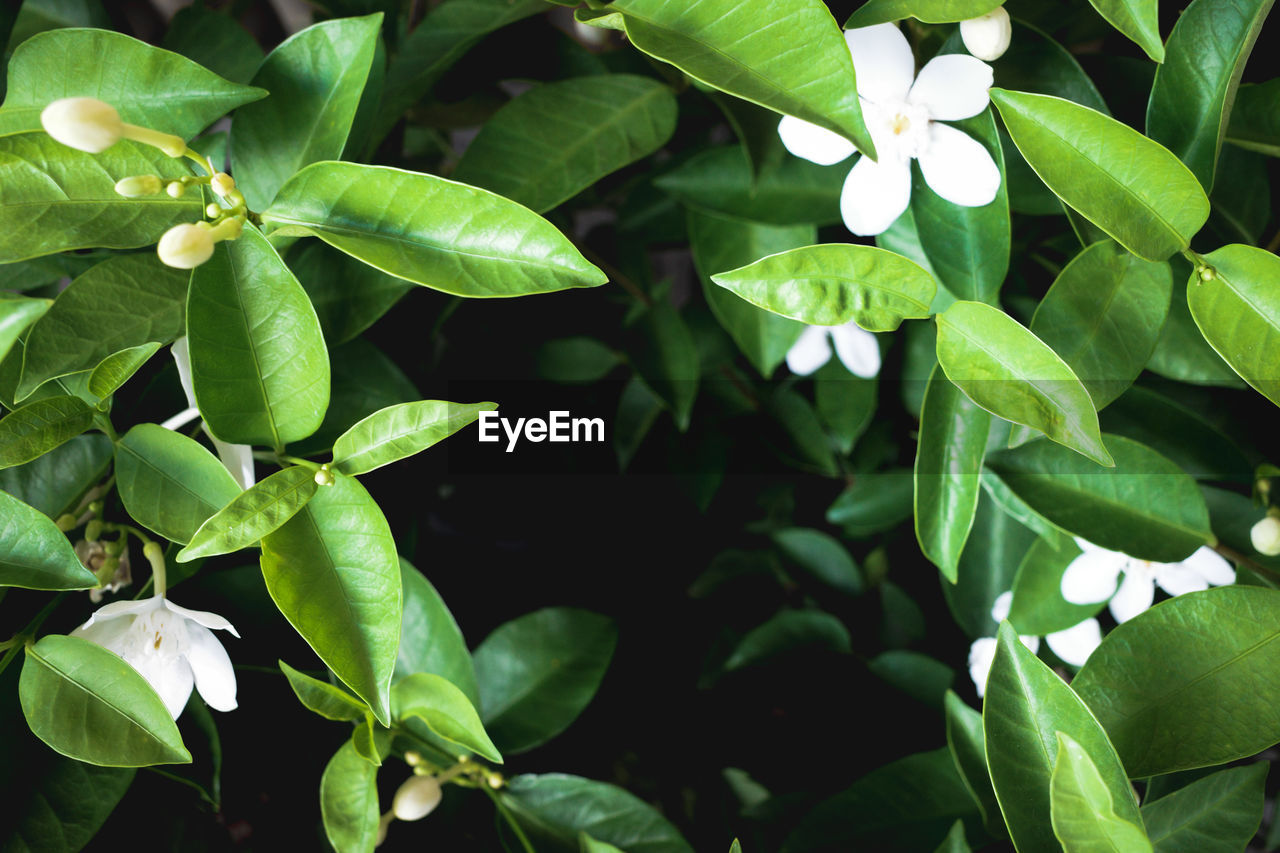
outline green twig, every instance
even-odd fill
[[[0,674],[2,674],[16,655],[32,640],[42,624],[55,609],[66,595],[63,591],[51,599],[23,630],[9,641],[12,645],[7,648],[2,659],[0,659]]]
[[[536,853],[536,850],[527,836],[507,807],[501,801],[496,792],[487,785],[480,786],[493,802],[498,812],[508,824],[517,837],[526,853]]]

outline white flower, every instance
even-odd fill
[[[97,99],[86,97],[73,97],[56,100],[45,107],[41,114],[41,123],[47,133],[60,143],[90,153],[100,153],[118,142],[124,134],[124,125],[117,111],[113,106]]]
[[[832,354],[832,342],[839,359],[850,372],[862,378],[873,378],[878,374],[881,364],[880,348],[875,335],[861,328],[854,321],[838,326],[808,326],[787,353],[786,360],[789,369],[795,374],[805,376],[810,375],[828,362]]]
[[[994,61],[1005,53],[1011,41],[1012,31],[1010,16],[1002,5],[987,14],[960,22],[959,28],[962,40],[967,50],[977,58],[987,61]]]
[[[957,54],[934,57],[913,79],[914,59],[909,43],[895,24],[887,23],[844,32],[852,54],[863,117],[877,150],[878,162],[864,156],[856,162],[845,181],[841,196],[841,211],[846,227],[857,236],[872,236],[882,233],[908,208],[912,180],[911,159],[918,159],[926,183],[942,198],[961,206],[983,206],[994,200],[1002,179],[988,150],[966,134],[941,122],[972,117],[987,108],[993,75],[991,67],[972,56]],[[854,153],[854,145],[831,131],[787,115],[778,124],[781,141],[792,154],[822,165],[833,165]]]
[[[161,595],[138,601],[118,601],[103,606],[71,633],[114,652],[137,670],[157,692],[171,715],[176,719],[185,706],[194,686],[208,705],[220,711],[229,711],[237,708],[235,675],[227,653],[210,629],[224,629],[239,636],[228,620],[216,614],[179,607]]]
[[[416,775],[411,777],[401,785],[394,796],[392,812],[397,819],[404,821],[413,821],[421,819],[435,809],[442,799],[442,790],[438,781],[431,775]]]
[[[1275,556],[1280,555],[1280,518],[1270,514],[1253,525],[1250,532],[1251,542],[1255,550],[1266,556]]]
[[[1067,567],[1060,582],[1063,599],[1076,604],[1093,604],[1109,600],[1109,610],[1118,622],[1126,622],[1152,606],[1156,584],[1172,596],[1233,583],[1235,579],[1235,572],[1228,562],[1206,545],[1179,563],[1160,563],[1137,559],[1123,553],[1107,550],[1077,537],[1075,541],[1082,551]],[[1122,571],[1125,577],[1117,590],[1117,582]]]
[[[255,471],[251,445],[229,444],[213,436],[205,426],[205,431],[209,436],[222,462],[243,490],[255,484]],[[187,339],[185,335],[172,343],[171,352],[178,370],[179,377],[189,408],[164,422],[161,426],[175,430],[199,416],[199,411],[196,406],[192,380],[190,359]]]
[[[1074,666],[1082,666],[1102,641],[1100,624],[1093,618],[1088,618],[1074,626],[1046,635],[1045,639],[1052,651],[1063,661]],[[979,697],[983,697],[998,641],[993,637],[985,637],[974,641],[971,645],[968,661],[969,673]],[[995,599],[991,613],[993,620],[1000,622],[1007,618],[1011,610],[1013,591],[1006,591]],[[1020,635],[1019,639],[1033,654],[1039,651],[1039,638],[1032,635]]]

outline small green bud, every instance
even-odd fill
[[[157,175],[142,175],[123,178],[115,184],[115,192],[123,197],[133,198],[157,195],[163,191],[164,187],[163,183]]]
[[[75,529],[78,526],[76,517],[68,513],[61,515],[56,519],[55,524],[62,532],[68,532]]]
[[[1202,265],[1197,270],[1198,276],[1202,281],[1207,282],[1216,279],[1216,271],[1211,267],[1207,265]]]
[[[95,516],[101,516],[104,509],[104,503],[100,500],[94,500],[89,504],[87,508],[90,513]]]
[[[99,519],[93,519],[86,524],[85,533],[85,538],[89,541],[98,541],[101,537],[103,525]]]
[[[206,217],[213,219],[219,216],[223,210],[217,203],[211,203],[206,206],[205,213]]]
[[[172,198],[177,199],[182,197],[185,193],[186,186],[181,181],[171,181],[165,188],[166,193]]]
[[[224,198],[236,190],[236,182],[232,177],[224,172],[218,172],[211,178],[211,187],[216,194]]]
[[[329,464],[325,463],[315,472],[314,479],[317,484],[323,486],[332,486],[336,481]]]
[[[123,552],[125,545],[125,536],[122,534],[118,539],[103,541],[102,546],[105,553],[111,556],[118,556]]]

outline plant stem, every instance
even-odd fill
[[[481,787],[494,803],[495,807],[517,837],[526,853],[536,853],[536,850],[527,836],[514,817],[500,799],[495,791],[486,784]]]
[[[49,601],[24,629],[9,641],[12,645],[7,648],[2,659],[0,659],[0,673],[1,675],[20,650],[25,648],[26,644],[32,640],[42,624],[61,602],[67,593],[62,592]]]
[[[579,247],[581,252],[589,261],[597,266],[608,275],[610,279],[618,284],[631,295],[643,304],[647,306],[652,304],[652,300],[647,293],[624,273],[592,250],[585,247]]]

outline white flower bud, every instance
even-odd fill
[[[1009,46],[1012,33],[1010,17],[1002,5],[987,14],[960,22],[960,33],[966,49],[974,56],[985,61],[993,61],[1003,55]]]
[[[180,181],[170,181],[165,188],[166,193],[172,198],[177,199],[181,198],[185,193],[186,187],[184,183]]]
[[[423,818],[436,808],[442,797],[442,788],[434,776],[419,776],[415,775],[402,784],[394,796],[392,811],[396,818],[405,821],[414,821]]]
[[[60,143],[90,153],[100,153],[119,141],[124,131],[124,126],[116,109],[110,105],[97,99],[85,97],[63,98],[51,103],[41,112],[41,122],[46,132]]]
[[[129,176],[115,183],[115,190],[117,194],[127,197],[132,198],[156,195],[162,192],[164,188],[160,177],[153,175]]]
[[[169,266],[181,269],[192,269],[207,261],[213,255],[214,241],[210,226],[204,222],[177,225],[171,228],[162,236],[157,246],[157,253],[161,261]]]
[[[218,172],[211,178],[211,189],[219,196],[225,198],[236,189],[236,183],[231,176],[223,172]]]
[[[211,203],[206,206],[205,213],[206,217],[212,219],[217,217],[222,213],[222,209],[217,203]]]
[[[1252,526],[1250,535],[1253,548],[1261,554],[1268,556],[1280,556],[1280,518],[1270,514]]]

